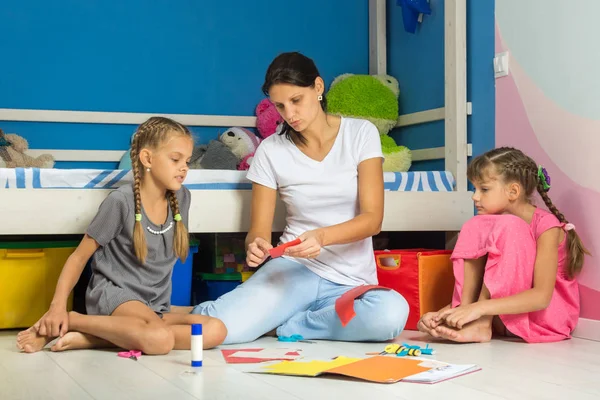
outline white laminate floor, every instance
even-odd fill
[[[600,342],[575,339],[558,343],[530,345],[518,342],[494,340],[490,343],[461,345],[448,343],[433,343],[436,353],[433,357],[443,361],[461,364],[477,364],[484,369],[478,372],[433,385],[423,385],[410,383],[378,384],[333,377],[306,378],[246,373],[247,369],[257,365],[226,364],[219,349],[204,352],[204,366],[199,374],[189,374],[190,351],[175,351],[165,356],[143,356],[137,361],[117,357],[116,350],[78,350],[55,354],[48,350],[33,354],[19,353],[15,346],[16,331],[0,331],[0,399],[104,399],[108,400],[127,399],[245,399],[249,400],[302,399],[308,400],[363,399],[381,400],[394,399],[461,399],[552,399],[583,400],[600,398]],[[365,357],[366,352],[381,351],[386,344],[329,342],[321,341],[315,344],[277,342],[275,338],[262,338],[254,343],[236,346],[224,346],[220,348],[281,347],[296,347],[304,349],[305,358],[327,359],[340,355],[352,357]],[[424,336],[417,332],[406,331],[395,341],[423,345]]]

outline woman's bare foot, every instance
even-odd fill
[[[26,330],[19,332],[17,336],[17,347],[18,349],[27,353],[33,353],[41,350],[54,338],[47,336],[43,336],[38,333],[32,326]]]
[[[264,334],[263,336],[270,337],[277,337],[277,332],[276,334],[277,328],[274,329]]]
[[[490,342],[492,335],[492,320],[491,316],[485,316],[466,325],[466,326],[459,330],[444,325],[440,325],[434,329],[440,337],[453,341],[463,343],[474,343]]]
[[[107,347],[114,347],[114,345],[109,342],[91,335],[78,332],[68,332],[63,337],[58,339],[56,343],[51,348],[52,351],[57,352],[68,350]]]

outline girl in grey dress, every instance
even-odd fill
[[[25,352],[40,351],[52,338],[61,337],[51,349],[57,351],[79,348],[102,347],[117,347],[140,350],[147,354],[165,354],[174,349],[190,349],[190,324],[203,323],[204,348],[211,348],[222,343],[226,335],[226,328],[220,320],[211,317],[170,312],[171,282],[172,271],[177,258],[185,261],[189,250],[187,225],[191,196],[189,190],[183,186],[193,148],[193,138],[186,127],[170,119],[159,117],[152,117],[138,127],[133,141],[131,151],[133,183],[112,191],[102,203],[80,244],[66,262],[58,282],[53,300],[47,313],[32,327],[20,333],[17,338],[17,346]],[[67,298],[91,257],[92,275],[86,293],[87,316],[66,310]]]

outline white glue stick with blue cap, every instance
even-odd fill
[[[202,367],[203,345],[202,324],[191,324],[191,367]]]

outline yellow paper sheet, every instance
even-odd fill
[[[307,362],[297,361],[285,361],[267,366],[263,367],[267,372],[279,374],[302,376],[310,376],[312,377],[317,376],[325,371],[361,360],[360,358],[351,358],[340,356],[333,360],[327,361],[320,361],[316,360]]]

